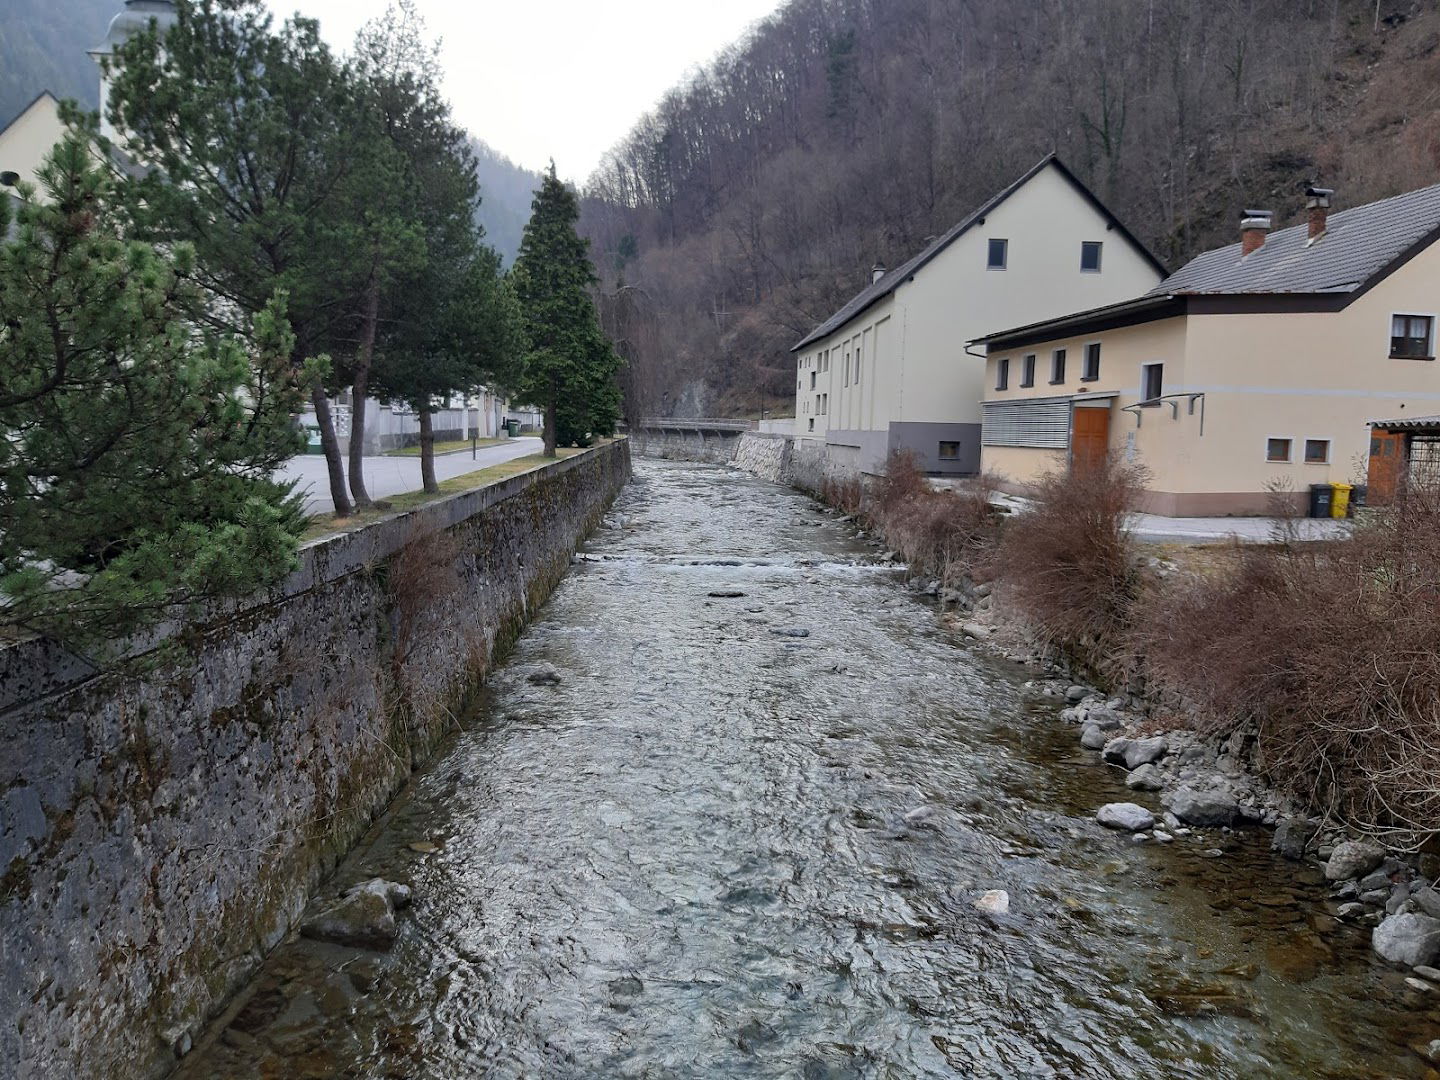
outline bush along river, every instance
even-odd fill
[[[1319,869],[1271,854],[1269,832],[1198,830],[1163,844],[1098,824],[1097,809],[1121,801],[1161,808],[1057,719],[1064,700],[1038,693],[1024,667],[966,644],[844,523],[802,495],[724,468],[637,461],[636,476],[462,730],[374,828],[313,903],[305,933],[286,941],[180,1068],[181,1077],[1057,1077],[1336,1078],[1438,1076],[1424,1054],[1440,1031],[1438,1006],[1370,952],[1369,929],[1336,920]]]

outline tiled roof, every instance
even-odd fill
[[[792,347],[792,353],[832,334],[874,304],[892,293],[916,272],[1025,184],[1048,166],[1054,165],[1069,182],[1148,260],[1163,274],[1165,268],[1055,155],[1051,153],[908,261],[882,275],[878,281],[874,281]]]
[[[1330,214],[1325,233],[1313,244],[1308,243],[1308,225],[1303,223],[1272,232],[1258,250],[1243,256],[1239,243],[1200,254],[1153,289],[1148,295],[1279,293],[1343,293],[1355,291],[1430,234],[1440,228],[1440,183],[1401,195]]]

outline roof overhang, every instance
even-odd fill
[[[1440,414],[1396,419],[1370,421],[1371,428],[1382,428],[1393,433],[1416,433],[1420,432],[1440,434]]]

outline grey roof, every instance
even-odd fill
[[[1385,428],[1394,431],[1435,430],[1440,428],[1440,415],[1427,415],[1396,419],[1371,421],[1371,426]]]
[[[1166,268],[1059,159],[1056,154],[1051,153],[912,258],[884,274],[878,281],[874,281],[792,347],[791,352],[798,351],[811,343],[829,336],[870,307],[893,292],[926,264],[1020,188],[1047,167],[1052,165],[1101,213],[1120,235],[1126,239],[1163,274]]]
[[[1308,226],[1303,223],[1271,233],[1258,250],[1242,256],[1239,243],[1200,254],[1146,295],[1277,293],[1348,293],[1360,288],[1440,227],[1440,183],[1401,195],[1330,214],[1325,232],[1315,244],[1308,244]]]

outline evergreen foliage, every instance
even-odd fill
[[[600,329],[589,290],[597,281],[588,255],[588,243],[577,235],[578,203],[574,191],[557,179],[553,162],[535,197],[512,274],[528,345],[515,385],[516,398],[542,406],[545,413],[545,453],[553,457],[557,445],[586,445],[592,437],[612,435],[619,413],[620,395],[616,379],[622,361]]]
[[[9,239],[0,244],[0,563],[0,629],[39,632],[92,652],[163,617],[175,605],[246,593],[274,581],[293,567],[296,540],[303,526],[299,499],[271,475],[301,444],[292,421],[313,368],[294,369],[283,291],[254,314],[248,348],[236,335],[205,333],[189,318],[198,307],[195,252],[184,243],[162,250],[125,236],[111,205],[112,181],[92,163],[87,140],[72,136],[54,150],[40,173],[47,202],[25,187]],[[11,225],[5,199],[0,202],[0,236]]]

